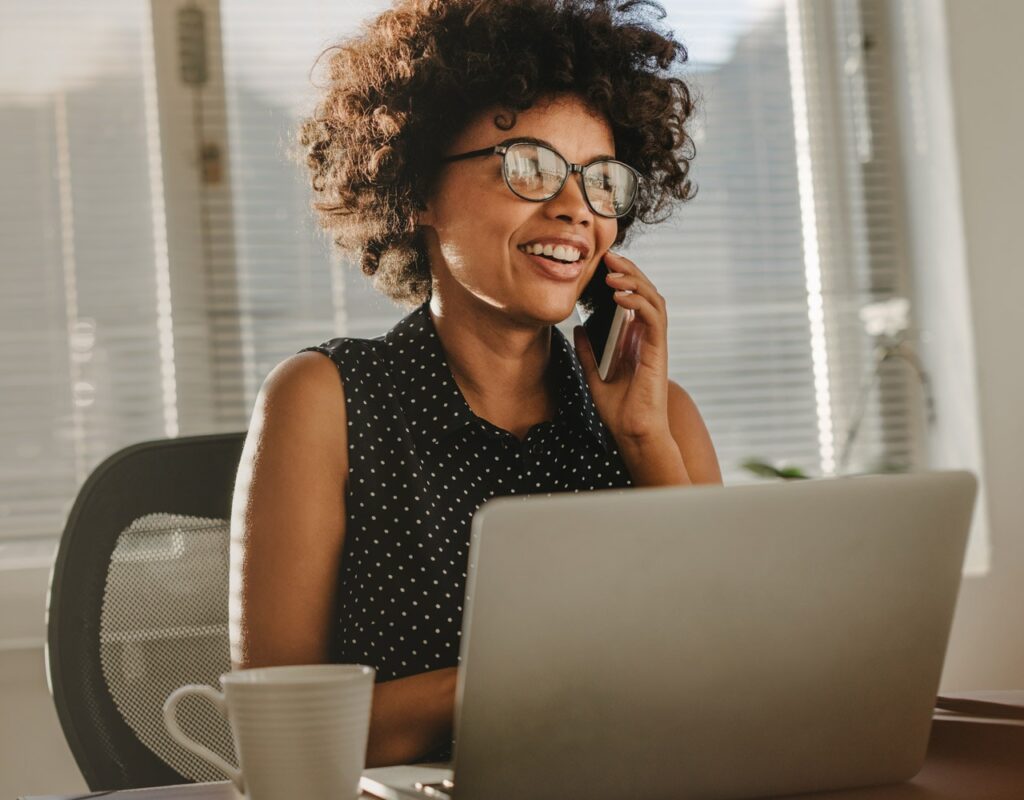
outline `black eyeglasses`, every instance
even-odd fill
[[[591,210],[598,216],[616,218],[627,215],[634,205],[639,183],[639,173],[627,164],[613,159],[599,158],[584,165],[569,162],[553,148],[532,140],[509,140],[498,145],[442,158],[442,163],[489,155],[501,155],[503,160],[503,175],[508,188],[520,198],[534,202],[542,202],[553,198],[562,190],[569,175],[575,172],[581,174],[584,197]]]

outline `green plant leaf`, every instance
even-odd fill
[[[761,459],[751,458],[746,460],[742,463],[742,467],[753,474],[763,477],[787,480],[798,479],[807,479],[809,476],[799,467],[791,465],[785,465],[778,467]]]

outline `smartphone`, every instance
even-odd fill
[[[602,258],[592,277],[577,302],[576,307],[598,364],[600,379],[605,380],[615,370],[622,353],[626,330],[633,317],[633,310],[624,308],[614,301],[614,289],[605,281],[609,271]]]

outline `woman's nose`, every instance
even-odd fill
[[[592,221],[593,213],[587,203],[583,193],[582,176],[576,173],[571,173],[567,178],[559,193],[545,203],[549,214],[572,224],[588,224]]]

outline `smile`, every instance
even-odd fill
[[[540,274],[550,279],[566,282],[571,282],[576,280],[582,272],[584,267],[584,262],[578,259],[571,262],[562,262],[541,254],[529,252],[520,246],[519,250],[525,254],[534,265]]]
[[[521,251],[530,255],[537,255],[556,262],[571,264],[576,262],[580,259],[581,251],[577,248],[570,245],[545,243],[532,243],[534,244],[521,245],[517,248]]]

